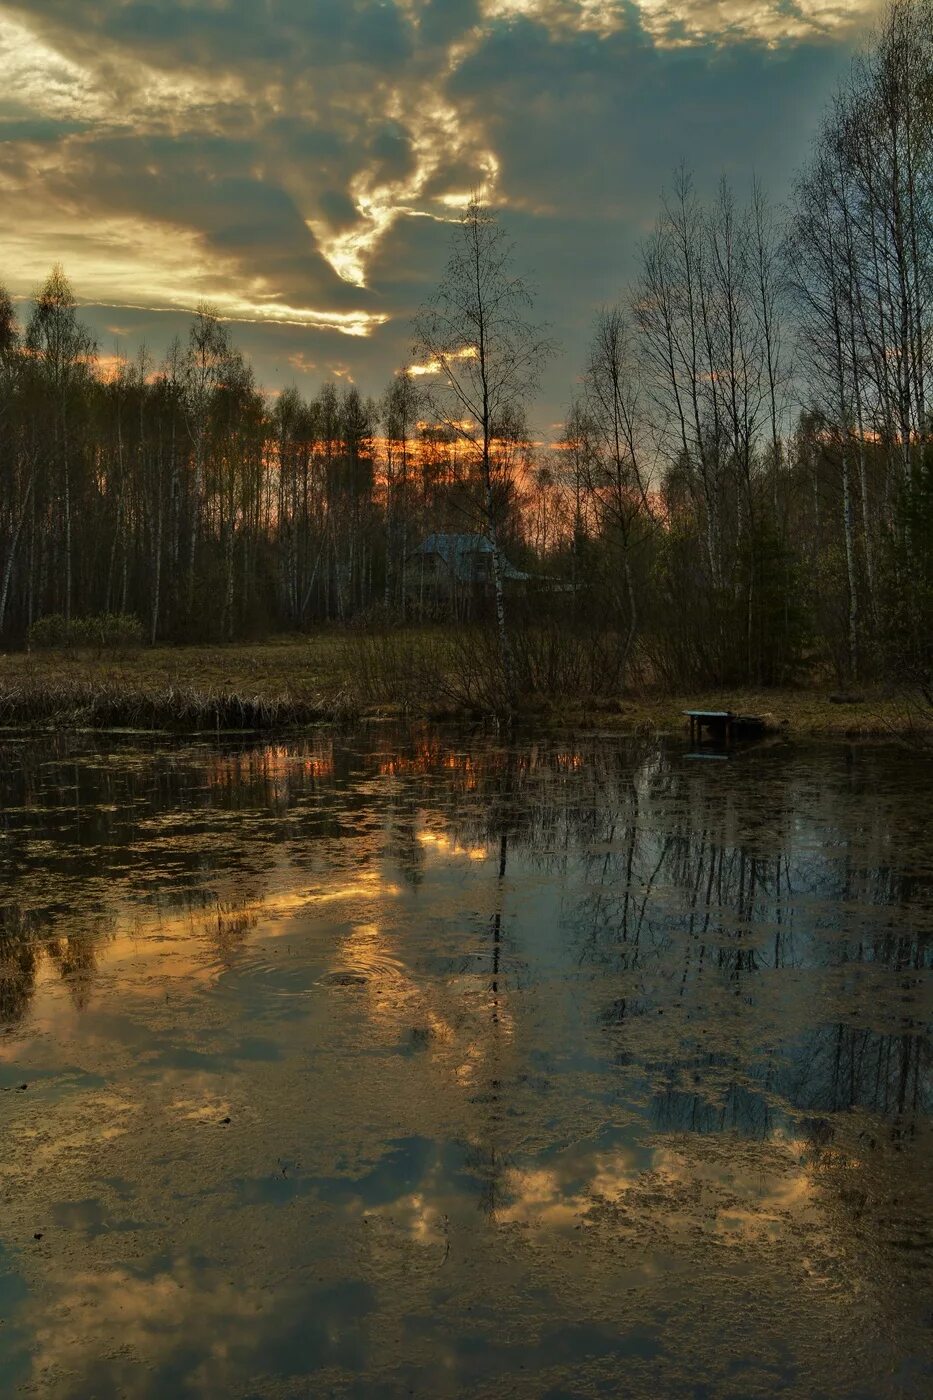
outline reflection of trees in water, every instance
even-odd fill
[[[507,1086],[503,1085],[503,1001],[506,995],[503,961],[503,911],[506,894],[510,825],[515,816],[514,793],[515,772],[513,762],[507,762],[501,774],[501,781],[494,796],[489,825],[499,828],[493,907],[489,922],[488,1008],[489,1015],[488,1054],[488,1070],[483,1088],[474,1097],[474,1103],[479,1109],[479,1140],[467,1154],[467,1162],[480,1184],[480,1210],[492,1218],[498,1209],[503,1179],[509,1164],[500,1142],[502,1122],[506,1109]]]
[[[770,1131],[769,1102],[828,1112],[857,1106],[886,1115],[917,1115],[931,1107],[930,1027],[921,1021],[904,1025],[899,995],[920,998],[919,979],[933,960],[927,879],[900,874],[891,861],[899,834],[870,811],[846,806],[851,787],[848,767],[842,769],[842,798],[830,779],[803,809],[795,775],[758,791],[759,810],[748,812],[749,792],[733,783],[709,785],[688,771],[626,775],[605,795],[584,866],[581,898],[565,903],[564,916],[584,960],[627,989],[608,1003],[601,1018],[621,1043],[639,1045],[640,1029],[659,1003],[677,998],[689,1016],[705,1018],[736,1043],[729,1065],[693,1057],[673,1039],[660,1059],[652,1037],[641,1053],[647,1075],[669,1081],[652,1103],[659,1126],[712,1131],[729,1125],[756,1136]],[[884,969],[884,983],[873,982],[872,1018],[889,1026],[858,1029],[840,1018],[869,1012],[859,974]],[[912,858],[910,784],[906,788],[907,861]],[[765,976],[779,971],[809,974],[776,984]],[[692,1077],[702,1082],[697,1093],[684,1086]]]
[[[747,1063],[742,1056],[687,1056],[665,1066],[649,1065],[653,1077],[667,1080],[665,1087],[654,1092],[649,1106],[653,1123],[665,1131],[715,1132],[732,1128],[751,1138],[768,1137],[776,1122],[788,1120],[788,1116],[833,1114],[857,1108],[896,1121],[896,1132],[914,1134],[918,1123],[933,1109],[930,1035],[911,1032],[889,1034],[838,1024],[817,1028],[763,1064]],[[694,1091],[683,1086],[691,1078],[703,1086]]]
[[[895,1033],[883,1033],[840,1023],[817,1029],[802,1040],[782,1089],[793,1106],[810,1111],[833,1112],[858,1107],[883,1116],[899,1118],[906,1129],[933,1108],[933,1061],[929,1031],[919,1027]]]
[[[715,1133],[737,1131],[744,1137],[761,1140],[771,1136],[780,1117],[768,1097],[749,1086],[733,1080],[727,1081],[714,1100],[707,1095],[670,1087],[654,1095],[650,1105],[651,1122],[659,1129],[666,1132]],[[703,1068],[707,1073],[712,1066],[704,1064]]]
[[[215,899],[213,906],[209,911],[205,927],[220,955],[226,959],[239,947],[258,922],[258,914],[255,908],[230,901]]]
[[[889,1239],[882,1216],[906,1169],[876,1185],[878,1155],[899,1148],[904,1162],[931,1102],[929,1030],[919,1019],[921,979],[930,967],[931,885],[918,858],[923,784],[893,759],[860,754],[851,766],[824,749],[798,762],[771,754],[747,769],[740,764],[687,767],[677,755],[641,741],[508,746],[476,739],[456,746],[414,732],[387,747],[384,733],[356,744],[326,737],[226,752],[211,745],[126,753],[65,742],[60,763],[28,759],[3,779],[7,827],[0,860],[8,901],[0,910],[0,1016],[9,1023],[25,1015],[45,956],[82,1005],[95,976],[99,943],[85,918],[77,932],[68,911],[95,908],[101,922],[139,908],[151,919],[181,917],[222,963],[232,962],[275,893],[349,881],[371,869],[415,891],[454,843],[488,853],[469,876],[471,908],[486,900],[478,960],[474,924],[457,987],[467,988],[458,1034],[476,1039],[475,1079],[453,1091],[467,1097],[465,1159],[482,1212],[507,1217],[517,1169],[549,1132],[572,1134],[605,1109],[558,1083],[550,1100],[529,1092],[534,1050],[549,1046],[547,987],[538,1001],[519,995],[522,949],[511,916],[522,913],[513,876],[538,873],[553,887],[569,971],[579,974],[582,1048],[591,1056],[595,1037],[606,1094],[637,1106],[638,1123],[716,1151],[715,1133],[742,1137],[751,1163],[777,1135],[792,1135],[826,1187],[828,1206],[851,1236],[872,1219],[872,1244]],[[426,823],[450,837],[446,848],[423,844]],[[891,1120],[885,1130],[869,1123],[868,1114]],[[439,918],[450,918],[450,883]]]
[[[24,908],[15,904],[0,905],[0,1022],[17,1023],[29,1009],[44,962],[51,965],[67,986],[73,1004],[80,1010],[86,1006],[97,969],[100,944],[112,927],[105,915],[83,916],[83,927],[64,932],[60,928],[61,921],[48,912]]]
[[[0,905],[0,1021],[17,1022],[28,1008],[35,986],[39,957],[39,948],[36,941],[40,927],[39,921],[31,912],[14,905]]]
[[[0,764],[5,839],[0,849],[0,877],[9,901],[0,908],[0,1018],[17,1021],[29,1006],[43,958],[58,970],[78,1007],[85,1004],[95,977],[101,933],[133,902],[149,918],[189,916],[222,958],[230,956],[256,921],[254,902],[263,896],[275,842],[294,836],[341,836],[346,804],[338,791],[328,742],[303,746],[298,753],[268,745],[225,754],[207,744],[178,749],[161,743],[148,752],[63,735],[53,746],[24,744]],[[297,803],[303,812],[291,825],[264,826],[258,816],[286,818]],[[243,823],[231,826],[229,816],[243,814]],[[228,894],[232,878],[238,890],[235,899]]]
[[[391,762],[373,739],[342,742],[327,734],[283,744],[233,745],[156,743],[147,750],[115,740],[61,735],[52,743],[26,743],[0,751],[0,775],[5,839],[0,848],[0,878],[9,896],[0,916],[0,1013],[6,1021],[21,1017],[31,1000],[44,948],[82,1004],[94,978],[94,935],[74,932],[72,910],[94,910],[109,919],[132,904],[151,919],[184,915],[228,958],[254,925],[275,861],[284,859],[293,878],[319,873],[339,844],[345,866],[373,865],[384,848],[408,884],[419,881],[425,854],[418,838],[426,804],[437,808],[439,795],[471,793],[481,802],[511,758],[504,748],[468,752],[452,748],[427,732],[412,731],[391,748]]]
[[[105,927],[103,920],[99,927],[68,934],[50,939],[46,945],[46,955],[68,987],[74,1005],[80,1010],[86,1006],[97,970],[100,945]]]

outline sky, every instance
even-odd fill
[[[309,393],[330,377],[378,395],[397,368],[412,361],[410,318],[439,280],[457,215],[474,188],[497,209],[516,245],[517,266],[537,290],[537,312],[561,347],[545,374],[531,424],[544,435],[561,419],[583,363],[590,325],[598,308],[622,296],[673,170],[686,160],[704,193],[725,173],[741,192],[757,172],[777,204],[784,200],[827,99],[879,7],[879,0],[21,0],[0,0],[0,282],[27,299],[57,260],[63,264],[104,356],[135,353],[142,342],[158,360],[201,299],[218,307],[269,393],[292,383]]]

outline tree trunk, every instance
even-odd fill
[[[841,461],[843,504],[843,520],[849,601],[848,616],[848,656],[850,679],[857,679],[859,671],[859,656],[858,641],[859,619],[858,593],[853,529],[850,473],[846,446],[843,446]]]
[[[31,473],[23,502],[21,514],[13,532],[9,550],[4,570],[2,588],[0,592],[0,635],[3,630],[11,580],[18,544],[29,506],[35,476]]]

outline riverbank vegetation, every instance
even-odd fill
[[[830,676],[837,687],[908,685],[921,702],[933,689],[933,0],[895,0],[873,45],[858,59],[830,106],[786,218],[778,220],[757,184],[742,199],[727,185],[701,200],[685,170],[670,185],[628,295],[598,313],[564,428],[553,443],[532,441],[523,417],[541,364],[554,347],[530,316],[531,294],[515,272],[514,253],[490,211],[474,203],[455,230],[447,273],[415,326],[422,361],[397,373],[378,402],[328,383],[310,400],[291,389],[267,398],[225,324],[206,306],[159,365],[142,349],[134,360],[101,361],[62,270],[53,271],[21,324],[10,299],[0,294],[0,638],[7,647],[151,647],[145,658],[106,665],[108,687],[144,668],[192,676],[191,652],[161,666],[164,643],[220,643],[327,628],[307,657],[341,650],[344,680],[317,690],[313,672],[256,689],[269,701],[300,691],[316,714],[347,692],[351,703],[494,710],[638,693],[699,694],[798,685]],[[50,663],[34,661],[7,685],[7,716],[25,709],[8,687],[40,685]],[[492,569],[458,572],[464,538],[488,542]],[[75,694],[71,712],[120,713],[120,705]]]
[[[255,644],[163,645],[113,652],[82,648],[0,654],[0,728],[123,728],[185,732],[228,730],[267,731],[317,723],[398,717],[440,719],[481,718],[491,707],[477,679],[484,674],[483,651],[495,651],[495,636],[479,626],[452,633],[446,626],[431,626],[351,634],[335,628],[308,637],[293,635]],[[811,736],[840,738],[930,735],[931,724],[909,689],[892,692],[868,685],[857,692],[839,692],[825,681],[821,685],[798,689],[731,687],[679,693],[659,686],[625,694],[550,686],[524,692],[518,704],[518,720],[540,729],[567,726],[618,732],[679,735],[686,732],[684,708],[730,708],[743,713],[767,714],[770,731],[790,739]]]

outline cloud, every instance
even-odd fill
[[[878,9],[878,0],[791,0],[787,3],[750,3],[746,0],[639,0],[641,24],[659,43],[681,45],[717,40],[755,39],[774,44],[824,35],[833,36],[855,28]],[[619,6],[592,0],[593,8],[605,11]]]
[[[442,374],[445,366],[438,360],[434,359],[426,362],[415,363],[408,366],[409,373],[414,376],[434,376]],[[467,346],[452,353],[447,358],[447,364],[451,361],[471,360],[477,358],[477,349],[473,346]]]
[[[704,44],[714,41],[758,40],[776,44],[852,30],[878,9],[878,0],[756,0],[487,0],[482,9],[489,20],[530,19],[542,24],[551,32],[591,33],[605,38],[633,28],[640,28],[654,40],[665,47]]]
[[[135,310],[150,331],[163,316],[165,335],[204,297],[266,346],[263,379],[294,353],[323,365],[336,359],[325,343],[347,335],[354,342],[354,376],[388,375],[410,359],[408,321],[442,266],[449,225],[475,188],[501,206],[572,355],[595,304],[618,291],[665,174],[684,156],[704,171],[721,165],[740,174],[758,163],[784,179],[857,30],[878,6],[872,0],[264,0],[0,0],[0,66],[6,79],[0,110],[0,275],[25,296],[55,260],[63,261],[83,301]],[[281,333],[308,337],[284,353]]]

